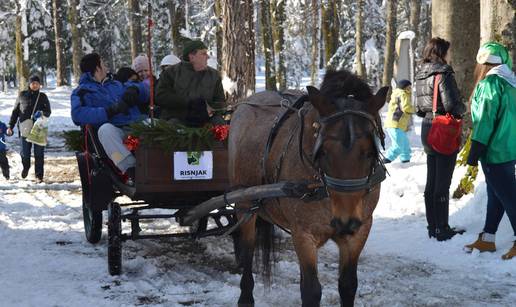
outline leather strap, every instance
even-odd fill
[[[441,74],[436,74],[434,77],[433,94],[433,98],[432,107],[433,117],[435,117],[435,114],[437,110],[437,106],[438,94],[439,94],[438,89],[438,85],[441,79]]]

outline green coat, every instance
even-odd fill
[[[156,103],[161,109],[161,113],[160,118],[167,120],[173,118],[184,120],[188,109],[188,103],[191,99],[200,98],[204,98],[211,107],[217,110],[225,107],[225,97],[220,75],[215,69],[208,66],[206,70],[195,72],[191,63],[184,61],[170,67],[161,74],[156,91]]]
[[[479,158],[481,161],[491,164],[497,164],[506,162],[516,160],[516,88],[503,78],[498,75],[492,74],[480,81],[476,87],[473,96],[471,104],[471,109],[473,128],[472,139],[487,146],[487,150],[485,154]]]
[[[408,131],[408,126],[410,119],[411,114],[412,114],[416,111],[411,102],[411,95],[410,90],[405,90],[397,88],[393,92],[388,107],[388,111],[386,120],[385,125],[386,128],[398,128],[404,131]]]

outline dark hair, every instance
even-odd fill
[[[82,73],[88,73],[86,72],[94,73],[96,69],[96,68],[101,66],[101,58],[99,54],[97,53],[92,53],[85,55],[81,60],[80,64],[80,68]]]
[[[38,75],[32,75],[29,79],[29,84],[33,82],[36,82],[41,83],[40,79]]]
[[[434,63],[436,62],[445,64],[446,62],[445,58],[447,54],[448,50],[450,46],[450,42],[438,37],[434,37],[429,41],[424,49],[423,54],[423,63]]]
[[[132,68],[128,67],[121,67],[116,73],[114,77],[114,79],[122,83],[124,83],[128,81],[133,75],[136,75],[138,78],[138,74]]]

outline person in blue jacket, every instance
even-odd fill
[[[7,127],[6,124],[1,121],[0,122],[0,168],[2,172],[2,174],[6,180],[9,180],[10,175],[9,172],[9,165],[8,160],[6,155],[7,149],[7,147],[5,141],[5,136],[7,131]]]
[[[99,140],[108,156],[120,170],[128,176],[130,180],[134,179],[134,167],[136,163],[135,158],[123,143],[127,133],[125,128],[132,123],[143,120],[145,116],[139,111],[138,105],[148,102],[148,93],[144,88],[142,83],[127,82],[123,84],[118,81],[108,78],[108,68],[98,53],[91,53],[84,56],[81,60],[80,66],[82,73],[78,87],[73,90],[71,97],[71,113],[72,119],[76,125],[84,125],[88,124],[98,127],[98,134]]]

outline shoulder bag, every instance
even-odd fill
[[[34,113],[36,109],[38,101],[39,101],[40,93],[39,91],[38,94],[38,95],[32,112],[30,118],[27,119],[19,122],[19,126],[18,126],[21,136],[25,138],[29,135],[32,129],[34,123],[33,118]]]

